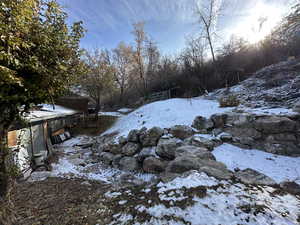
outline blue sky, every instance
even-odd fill
[[[132,24],[139,21],[144,21],[146,24],[145,28],[148,35],[155,40],[164,53],[178,53],[184,46],[186,37],[197,34],[200,30],[195,13],[195,4],[204,4],[206,0],[58,0],[69,15],[68,19],[69,23],[76,21],[82,20],[87,31],[86,35],[81,42],[81,46],[88,49],[99,48],[106,48],[110,49],[116,47],[121,40],[130,43],[134,42],[131,34]],[[279,20],[287,11],[295,0],[223,0],[224,8],[223,15],[219,17],[217,29],[220,37],[217,41],[220,43],[227,40],[233,34],[247,38],[251,42],[255,42],[262,38]],[[263,28],[259,29],[259,18],[267,18]]]

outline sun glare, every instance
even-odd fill
[[[284,13],[284,9],[277,7],[274,5],[268,5],[260,2],[248,12],[246,16],[239,21],[237,26],[235,26],[231,32],[236,35],[244,38],[250,42],[248,43],[257,43],[269,34],[274,27],[279,23]]]

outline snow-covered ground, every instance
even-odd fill
[[[154,102],[143,106],[136,110],[123,117],[119,118],[113,126],[104,133],[105,134],[112,133],[118,131],[120,136],[126,136],[130,130],[135,129],[139,129],[143,127],[150,128],[157,126],[163,128],[168,128],[175,125],[191,125],[196,116],[203,116],[209,118],[212,114],[219,113],[232,110],[232,108],[220,108],[218,101],[207,100],[200,97],[189,99],[181,99],[177,98]]]
[[[257,187],[229,181],[220,181],[203,173],[195,171],[166,183],[161,182],[157,183],[154,175],[130,173],[108,167],[98,162],[93,162],[89,148],[81,148],[80,144],[90,143],[91,139],[85,136],[81,136],[69,140],[55,147],[64,154],[57,163],[53,164],[53,170],[49,172],[34,172],[31,180],[42,180],[48,177],[81,178],[88,180],[95,180],[111,184],[114,188],[104,194],[107,201],[119,206],[114,208],[113,224],[159,224],[179,225],[184,224],[198,225],[203,224],[216,225],[220,224],[227,225],[241,224],[250,225],[264,225],[268,224],[297,225],[299,218],[300,199],[290,194],[275,194],[275,188],[265,186]],[[278,156],[256,150],[244,150],[228,144],[223,144],[212,151],[218,161],[222,161],[232,170],[237,167],[242,169],[250,167],[264,173],[279,182],[285,180],[295,180],[300,163],[300,158]],[[123,187],[120,183],[121,175],[130,174],[137,181],[133,181],[134,186]],[[147,182],[147,187],[142,183]]]
[[[58,105],[42,104],[42,108],[39,110],[34,110],[29,112],[25,117],[27,119],[28,119],[33,122],[33,121],[43,119],[48,119],[56,117],[61,116],[71,115],[76,113],[76,111],[71,109],[66,108]]]
[[[294,157],[282,156],[269,153],[258,150],[250,150],[242,149],[238,147],[228,144],[222,144],[222,145],[214,149],[213,153],[217,160],[224,163],[232,172],[236,168],[243,169],[250,168],[258,171],[270,177],[279,183],[283,181],[294,181],[300,185],[300,157]]]
[[[177,178],[171,182],[157,184],[157,191],[154,191],[149,188],[142,190],[145,194],[136,199],[131,192],[123,193],[118,192],[114,193],[109,192],[106,198],[119,202],[120,207],[134,207],[134,214],[130,214],[121,212],[114,215],[115,220],[112,224],[137,224],[180,225],[185,224],[200,225],[204,224],[211,225],[236,225],[240,224],[259,225],[275,224],[290,225],[297,225],[300,202],[296,197],[288,194],[280,195],[272,195],[275,189],[270,187],[263,187],[259,188],[252,186],[246,186],[242,184],[235,184],[223,181],[219,181],[202,173],[193,170],[188,177]],[[127,200],[130,195],[130,200],[124,203],[121,199],[126,198]],[[132,202],[140,202],[136,205]],[[146,197],[145,201],[141,201]]]
[[[77,145],[88,143],[86,142],[90,140],[87,136],[81,136],[67,140],[63,143],[56,146],[57,151],[64,154],[59,159],[57,163],[52,164],[52,170],[49,172],[33,172],[29,181],[43,180],[49,177],[56,177],[71,178],[73,177],[99,181],[107,183],[113,183],[117,180],[123,175],[127,173],[118,169],[115,169],[105,165],[100,162],[96,162],[92,159],[91,152],[90,148],[84,149]],[[140,181],[146,182],[150,182],[155,176],[151,174],[131,173],[133,177]]]

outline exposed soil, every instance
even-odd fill
[[[78,179],[48,178],[47,180],[30,183],[28,182],[17,185],[15,192],[13,194],[13,202],[15,211],[17,216],[17,220],[16,225],[36,225],[40,224],[45,225],[61,225],[92,224],[106,224],[110,222],[110,218],[112,218],[111,212],[108,208],[109,203],[102,195],[109,190],[110,185],[88,180]]]

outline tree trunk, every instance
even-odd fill
[[[120,92],[120,99],[119,99],[122,104],[123,102],[124,88],[123,85],[122,87],[121,85]]]
[[[215,58],[214,51],[212,43],[210,33],[208,29],[207,31],[207,38],[209,43],[211,54],[212,55],[213,63],[215,63]]]
[[[0,125],[0,199],[5,199],[8,189],[8,178],[6,162],[8,160],[6,160],[8,153],[7,138],[8,130],[4,125]]]

